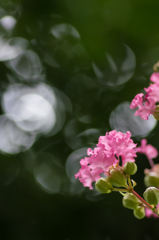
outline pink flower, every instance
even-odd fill
[[[105,135],[100,137],[97,146],[104,146],[104,148],[109,149],[106,151],[110,152],[109,151],[113,153],[113,155],[115,155],[119,163],[119,157],[121,157],[122,163],[123,166],[127,161],[135,161],[134,158],[135,156],[136,158],[136,154],[134,150],[134,149],[136,146],[133,141],[131,138],[130,140],[131,134],[128,130],[127,133],[117,132],[115,131],[117,130],[113,130]]]
[[[142,93],[138,94],[137,94],[134,99],[133,99],[131,103],[130,108],[133,109],[137,107],[140,107],[141,106],[142,108],[143,104],[143,98],[144,94]]]
[[[142,139],[141,142],[141,146],[136,148],[136,152],[142,153],[145,154],[148,159],[151,166],[152,168],[154,164],[152,159],[157,157],[158,156],[158,152],[157,149],[150,144],[147,144],[147,140],[146,139]]]
[[[145,208],[145,214],[147,218],[149,218],[153,217],[154,218],[158,218],[158,216],[149,209],[147,208]],[[159,205],[158,203],[157,208],[158,210]]]
[[[151,84],[150,85],[149,87],[144,89],[146,93],[144,97],[144,95],[143,93],[137,94],[133,100],[132,101],[130,107],[131,109],[135,109],[137,106],[138,108],[134,115],[136,116],[137,115],[141,117],[141,119],[146,120],[148,120],[148,118],[150,114],[154,114],[156,107],[156,103],[159,102],[159,73],[153,73],[150,78],[151,81],[155,83]]]
[[[158,156],[158,152],[157,149],[150,144],[147,144],[147,140],[146,139],[142,139],[141,142],[141,146],[136,148],[137,152],[144,153],[147,157],[148,159],[152,159],[157,157]]]
[[[107,132],[105,136],[101,136],[99,139],[97,146],[93,150],[89,148],[87,152],[87,154],[90,156],[80,160],[81,168],[79,171],[75,176],[75,178],[79,178],[79,181],[82,182],[85,187],[90,187],[88,188],[92,189],[92,182],[96,181],[101,177],[100,174],[103,173],[108,176],[109,168],[112,166],[114,166],[120,162],[120,157],[121,159],[121,165],[123,166],[126,162],[131,161],[135,161],[134,157],[136,157],[136,145],[130,137],[131,137],[131,133],[130,132],[124,133],[120,132],[116,132],[116,130],[113,131]]]
[[[118,162],[115,156],[111,151],[111,153],[107,152],[105,148],[103,147],[97,147],[93,149],[95,150],[90,153],[90,151],[92,149],[88,149],[89,154],[90,154],[89,161],[89,165],[90,165],[92,169],[98,169],[102,170],[102,172],[108,171],[107,170],[108,168],[113,165],[117,163]]]
[[[80,169],[79,171],[75,176],[75,178],[79,178],[80,182],[82,182],[85,187],[90,187],[88,188],[93,189],[92,187],[92,183],[93,181],[97,181],[100,177],[100,175],[98,175],[102,172],[98,169],[94,169],[92,170],[89,166],[85,166],[85,167]]]
[[[148,120],[148,117],[149,115],[154,113],[156,107],[155,102],[153,99],[154,98],[148,98],[147,96],[146,100],[143,100],[143,93],[139,93],[141,94],[137,94],[134,99],[133,99],[131,103],[130,108],[133,109],[137,107],[138,107],[138,109],[135,113],[134,115],[136,116],[140,116],[142,120]]]
[[[147,88],[144,88],[144,89],[146,92],[146,98],[151,99],[155,100],[153,101],[155,102],[159,102],[159,85],[155,84],[149,84],[151,85]]]

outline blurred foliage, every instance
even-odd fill
[[[148,137],[148,142],[158,148],[158,125],[152,117],[146,123],[133,115],[133,111],[129,109],[130,102],[134,96],[148,86],[153,66],[159,59],[159,49],[158,14],[159,2],[155,0],[150,1],[102,0],[48,0],[44,1],[28,0],[1,0],[0,5],[0,68],[1,72],[0,91],[1,102],[0,109],[0,154],[0,237],[4,240],[39,240],[43,239],[48,240],[113,240],[120,239],[152,240],[159,239],[158,225],[159,219],[144,219],[140,221],[135,219],[132,212],[122,207],[121,196],[116,193],[105,195],[99,194],[94,190],[85,189],[79,181],[74,179],[74,175],[79,169],[79,160],[85,156],[88,147],[94,147],[97,142],[99,136],[112,129],[123,131],[131,130],[134,141],[138,143],[144,137]],[[139,155],[137,159],[138,172],[133,179],[138,182],[136,189],[141,195],[145,188],[143,181],[144,173],[144,168],[149,168],[148,162],[144,156]]]

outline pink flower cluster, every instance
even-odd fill
[[[138,109],[135,113],[135,116],[137,116],[137,115],[141,117],[141,119],[148,120],[148,116],[151,114],[154,114],[154,112],[156,108],[156,103],[158,103],[159,101],[159,72],[154,72],[151,76],[150,78],[151,82],[152,82],[148,88],[144,88],[144,89],[146,93],[145,95],[142,93],[137,94],[133,100],[132,101],[130,107],[132,109],[136,109],[134,108],[138,107]]]
[[[89,157],[86,157],[80,161],[81,167],[80,171],[74,176],[80,180],[78,181],[82,182],[85,187],[90,187],[88,188],[92,189],[92,182],[96,181],[101,177],[100,174],[105,173],[103,174],[108,175],[109,167],[117,165],[115,164],[119,164],[121,158],[121,165],[123,166],[126,162],[131,161],[135,161],[134,157],[136,157],[136,145],[131,138],[131,133],[128,131],[127,133],[117,132],[116,130],[112,130],[114,131],[107,132],[105,136],[100,136],[97,146],[93,150],[89,148],[87,151],[87,153]]]

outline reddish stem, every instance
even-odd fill
[[[157,212],[152,210],[154,208],[149,204],[137,193],[132,189],[131,188],[131,193],[135,196],[143,203],[144,203],[144,205],[148,208],[155,214],[158,216],[159,216]]]
[[[144,203],[145,206],[151,210],[154,208],[149,204],[137,193],[132,189],[131,191],[135,197],[136,196],[142,203]]]

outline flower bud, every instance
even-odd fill
[[[155,187],[159,187],[159,175],[155,174],[157,173],[151,172],[145,176],[144,181],[145,185],[148,187],[152,186]]]
[[[158,119],[159,121],[159,105],[157,105],[153,114],[153,115],[157,121]]]
[[[96,190],[100,192],[101,193],[110,193],[112,191],[113,187],[109,181],[105,178],[100,178],[95,184],[95,186]]]
[[[143,195],[145,200],[151,205],[157,205],[159,201],[159,190],[157,188],[153,187],[148,187],[150,188],[147,188]]]
[[[123,198],[123,202],[122,200],[123,203],[123,206],[130,209],[134,209],[138,207],[136,206],[138,206],[140,202],[139,201],[132,193],[130,193],[126,194]]]
[[[139,219],[141,219],[145,217],[145,210],[143,206],[137,206],[134,210],[134,216]]]
[[[116,187],[127,187],[127,179],[123,172],[120,171],[115,169],[112,169],[110,172],[110,177],[108,178],[110,182],[110,183]]]
[[[137,165],[133,162],[126,162],[124,165],[123,170],[124,168],[124,173],[130,175],[134,175],[137,171]]]

